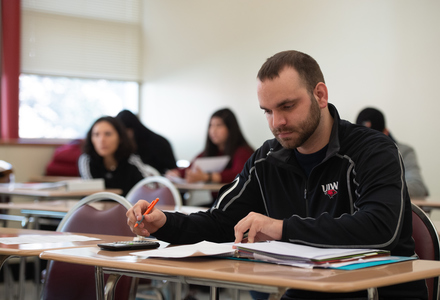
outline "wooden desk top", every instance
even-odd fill
[[[410,201],[420,207],[435,208],[440,208],[440,201],[435,201],[437,200],[430,198],[426,198],[428,199],[413,199]]]
[[[69,248],[97,246],[95,245],[102,242],[110,242],[123,240],[128,241],[133,240],[134,237],[124,236],[117,236],[97,234],[90,234],[78,233],[78,235],[99,238],[99,240],[87,241],[82,242],[78,241],[74,242],[66,241],[68,242],[48,243],[15,244],[11,245],[0,243],[0,255],[32,256],[39,255],[42,251],[50,249]],[[40,230],[9,228],[0,228],[0,237],[17,237],[25,235],[71,235],[76,233],[59,232]]]
[[[379,287],[426,278],[434,277],[440,275],[440,261],[434,261],[416,260],[350,271],[323,269],[308,269],[264,263],[226,259],[218,259],[205,257],[201,258],[175,259],[156,259],[152,258],[144,259],[128,254],[133,251],[110,252],[101,250],[97,247],[86,247],[75,249],[64,249],[45,251],[40,254],[40,258],[89,265],[133,271],[143,274],[162,274],[170,276],[182,276],[202,279],[215,282],[230,282],[288,288],[293,288],[325,292],[350,292],[362,290],[373,287]]]
[[[47,201],[25,202],[17,203],[13,202],[5,203],[0,203],[0,209],[17,210],[41,211],[64,212],[68,212],[73,206],[77,204],[80,200],[54,200],[52,201]],[[87,204],[99,210],[104,210],[108,209],[119,203],[113,201],[100,201]],[[188,214],[199,211],[206,211],[209,207],[189,206],[182,206],[179,212],[183,213]],[[157,209],[158,208],[165,211],[175,211],[174,206],[166,205],[157,205]]]
[[[23,202],[19,203],[12,202],[6,203],[0,203],[0,209],[17,210],[37,210],[44,211],[63,212],[67,212],[76,204],[81,200],[54,200],[52,201]],[[114,201],[100,201],[98,202],[89,203],[88,205],[92,206],[100,210],[105,210],[111,208],[118,203]]]
[[[61,176],[46,176],[42,175],[44,176],[34,176],[30,177],[29,181],[32,182],[42,182],[40,183],[49,182],[56,182],[68,180],[78,180],[82,178],[80,177]]]
[[[173,183],[176,187],[178,189],[181,191],[203,190],[206,190],[214,192],[218,192],[222,186],[223,187],[226,184],[222,183]]]
[[[122,190],[120,189],[91,190],[74,191],[56,190],[48,190],[50,189],[45,190],[23,189],[15,189],[11,190],[6,187],[0,187],[0,194],[7,195],[25,196],[39,198],[75,198],[87,196],[99,192],[109,192],[114,193],[119,195],[122,194]]]

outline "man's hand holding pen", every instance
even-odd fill
[[[149,236],[160,228],[165,224],[166,220],[166,216],[160,209],[154,208],[147,214],[145,214],[152,203],[150,203],[144,200],[139,200],[133,207],[128,210],[126,214],[127,218],[127,223],[132,231],[134,233],[143,236]],[[143,221],[136,227],[135,226],[139,220]]]

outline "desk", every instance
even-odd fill
[[[20,210],[23,216],[9,215],[0,215],[0,219],[21,222],[22,228],[27,228],[29,223],[32,222],[38,224],[38,218],[42,217],[59,218],[59,219],[63,218],[70,209],[80,201],[78,200],[54,200],[50,201],[39,201],[27,203],[16,203],[12,202],[8,203],[0,203],[0,209],[15,210]],[[106,210],[117,204],[117,202],[111,201],[112,202],[101,201],[87,204],[99,210]],[[186,214],[201,211],[205,211],[209,209],[208,207],[192,206],[182,206],[179,212]],[[157,205],[157,208],[166,211],[175,211],[173,206],[165,205]]]
[[[56,182],[68,180],[78,180],[82,178],[80,177],[62,176],[46,176],[42,175],[44,176],[34,176],[30,177],[29,181],[32,182]]]
[[[431,198],[426,198],[428,199],[413,199],[410,201],[423,209],[439,209],[440,207],[440,201],[437,201]]]
[[[223,187],[226,184],[222,183],[173,183],[176,187],[178,189],[183,192],[188,191],[201,190],[214,192],[218,192],[222,186]]]
[[[40,200],[44,199],[48,200],[53,199],[70,199],[74,198],[79,199],[92,194],[99,192],[111,192],[117,194],[121,194],[123,190],[117,189],[93,190],[76,191],[54,190],[44,190],[22,189],[15,189],[11,190],[6,187],[0,187],[0,195],[33,197],[35,202],[34,203],[40,202]],[[28,217],[10,215],[8,214],[0,214],[0,220],[7,221],[9,220],[14,221],[22,221],[22,227],[25,228],[29,222]],[[61,214],[57,213],[55,211],[51,214],[47,213],[45,215],[47,217],[63,218],[62,217],[65,213]],[[1,208],[12,209],[14,207],[8,207],[4,204],[9,205],[9,203],[1,203]],[[31,203],[27,203],[28,207],[32,207]],[[45,210],[46,212],[50,210]],[[44,215],[39,215],[42,217]]]
[[[10,190],[9,188],[5,187],[0,187],[0,195],[19,196],[23,196],[37,198],[37,199],[44,198],[48,199],[55,198],[80,198],[99,192],[111,192],[117,194],[121,194],[123,190],[117,189],[93,190],[72,191],[58,190],[45,190],[23,189],[18,189],[20,188]]]
[[[44,250],[64,248],[74,248],[92,246],[102,242],[112,242],[122,240],[133,240],[133,237],[123,236],[114,236],[94,234],[86,234],[80,233],[80,235],[99,238],[99,240],[80,242],[45,243],[37,244],[21,244],[7,245],[0,243],[0,269],[7,260],[12,257],[19,257],[21,258],[31,256],[37,256]],[[0,228],[0,237],[18,237],[24,235],[71,235],[72,233],[25,229],[7,228]],[[21,286],[24,281],[24,264],[19,273],[20,275],[19,282]],[[22,297],[23,287],[19,286],[19,300]]]
[[[214,200],[212,194],[217,192],[226,184],[222,183],[179,183],[173,182],[174,186],[181,192],[184,204],[189,205],[206,205],[210,204]]]
[[[225,259],[217,259],[208,257],[184,259],[145,259],[127,254],[131,251],[115,252],[104,251],[96,247],[86,247],[77,249],[65,249],[45,251],[40,254],[40,258],[80,264],[96,266],[96,280],[98,299],[104,299],[104,290],[103,273],[109,273],[113,276],[125,275],[155,279],[165,279],[176,282],[194,284],[211,285],[211,295],[215,294],[217,287],[226,287],[274,293],[281,295],[287,289],[291,288],[323,292],[353,292],[368,289],[369,299],[377,299],[376,288],[440,275],[440,261],[434,261],[416,260],[350,271],[323,269],[307,269],[271,264]]]
[[[24,216],[4,215],[0,215],[0,219],[7,220],[22,222],[22,228],[27,228],[28,222],[33,222],[38,223],[38,217],[44,217],[57,218],[61,219],[73,206],[79,202],[79,200],[54,200],[50,201],[42,201],[19,203],[10,202],[8,203],[0,203],[0,209],[15,210],[20,210]],[[100,210],[105,210],[111,208],[118,203],[113,201],[111,202],[101,201],[88,204]]]

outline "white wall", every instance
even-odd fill
[[[215,110],[228,106],[235,111],[246,136],[253,146],[257,147],[265,140],[272,137],[256,99],[255,76],[266,58],[282,50],[295,49],[308,53],[320,63],[329,89],[330,101],[336,105],[343,118],[354,121],[359,111],[366,106],[375,106],[383,110],[387,117],[388,125],[397,140],[415,146],[425,179],[433,196],[440,197],[440,187],[437,183],[440,156],[436,154],[439,145],[436,120],[440,105],[434,94],[438,85],[440,65],[440,2],[435,0],[276,0],[227,0],[217,1],[195,0],[143,0],[144,84],[142,91],[141,118],[147,126],[169,138],[178,159],[191,159],[203,148],[209,117]]]

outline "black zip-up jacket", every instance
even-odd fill
[[[390,250],[392,255],[407,256],[414,256],[414,242],[412,238],[412,220],[410,200],[404,178],[404,166],[397,147],[388,137],[379,132],[341,120],[335,107],[329,103],[329,109],[334,121],[326,155],[322,162],[315,166],[308,177],[299,165],[293,151],[282,147],[276,139],[266,141],[251,157],[235,180],[221,189],[217,201],[209,211],[189,215],[166,213],[167,223],[153,235],[159,238],[177,244],[195,243],[204,240],[219,242],[234,241],[234,225],[251,211],[260,213],[283,221],[282,241],[292,242],[321,247],[366,248],[385,249]],[[386,296],[402,299],[407,298],[426,299],[426,287],[424,281],[418,281],[379,289],[379,295],[382,300]],[[289,290],[286,296],[318,299],[330,295]]]

